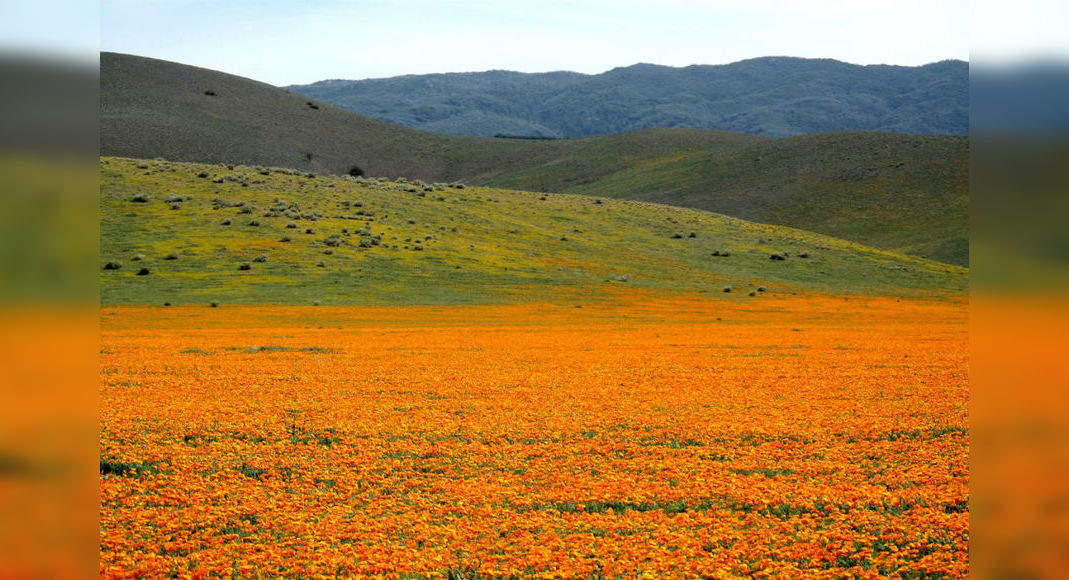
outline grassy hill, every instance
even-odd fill
[[[776,140],[749,134],[693,129],[650,129],[623,134],[560,140],[529,140],[458,137],[424,132],[375,121],[266,84],[210,70],[135,56],[101,53],[101,150],[104,155],[289,167],[320,173],[345,174],[356,168],[368,176],[408,177],[430,181],[456,181],[512,189],[590,194],[692,207],[759,221],[804,228],[870,245],[962,265],[967,263],[968,140],[964,137],[915,136],[879,133],[823,134]]]
[[[962,265],[968,264],[969,167],[968,144],[960,138],[864,133],[813,135],[754,143],[727,151],[703,151],[655,158],[584,185],[546,188],[563,192],[636,199],[705,209],[756,221],[828,233],[870,245]],[[525,180],[513,177],[500,184],[522,186]]]
[[[332,80],[288,87],[292,91],[377,119],[424,130],[457,135],[490,136],[498,134],[575,137],[626,132],[653,127],[686,127],[737,131],[779,137],[821,132],[882,131],[921,134],[967,134],[969,125],[969,64],[962,61],[945,61],[917,67],[876,65],[860,66],[829,59],[772,57],[751,59],[724,65],[696,65],[679,68],[641,63],[593,75],[570,72],[524,73],[509,71],[415,75],[363,80]]]
[[[764,293],[748,296],[761,285],[769,292],[814,291],[901,294],[959,294],[967,287],[967,270],[790,228],[758,224],[697,210],[632,201],[482,188],[316,176],[290,170],[109,158],[101,158],[101,299],[104,304],[254,303],[433,304],[488,302],[601,294],[636,289],[702,292],[729,299],[760,300]],[[770,260],[772,253],[787,253],[784,260]]]

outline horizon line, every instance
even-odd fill
[[[540,71],[525,71],[510,69],[456,70],[452,71],[419,73],[405,73],[389,76],[350,78],[339,77],[322,79],[306,83],[294,83],[274,85],[251,77],[244,77],[281,88],[296,86],[306,86],[326,82],[356,82],[411,77],[442,75],[477,74],[496,72],[507,72],[528,75],[537,75],[567,73],[584,76],[597,76],[617,70],[644,65],[663,68],[682,69],[694,67],[719,67],[730,66],[754,60],[781,59],[816,61],[831,61],[855,67],[879,67],[920,68],[946,62],[960,62],[971,65],[970,60],[950,57],[916,65],[906,65],[883,63],[861,64],[829,57],[804,57],[784,55],[766,55],[741,59],[725,63],[694,63],[686,65],[666,65],[641,61],[626,65],[617,66],[595,73],[586,73],[564,69]],[[125,55],[164,61],[239,76],[243,75],[222,70],[163,58],[108,50],[99,50],[100,55],[108,53]]]

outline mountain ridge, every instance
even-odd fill
[[[616,133],[655,127],[683,127],[737,131],[776,137],[814,133],[861,130],[919,134],[968,134],[968,62],[950,59],[914,66],[877,64],[857,65],[836,60],[774,56],[753,58],[722,65],[689,65],[682,68],[643,62],[594,74],[560,71],[536,73],[496,70],[476,72],[440,73],[354,80],[332,79],[304,85],[291,85],[284,88],[369,117],[419,129],[464,136],[490,136],[523,127],[527,136],[576,137]],[[487,119],[501,120],[498,127]]]

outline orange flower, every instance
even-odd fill
[[[593,575],[876,576],[916,570],[964,577],[969,565],[966,311],[962,302],[871,297],[769,297],[759,309],[747,303],[645,295],[639,300],[574,309],[545,304],[412,308],[270,307],[105,308],[101,373],[101,575],[106,577],[240,575],[444,575],[447,571],[563,577]]]

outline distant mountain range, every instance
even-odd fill
[[[528,73],[495,70],[486,72],[414,75],[362,80],[328,80],[285,88],[371,118],[438,133],[472,136],[520,136],[573,137],[618,133],[654,127],[681,127],[726,130],[777,137],[836,131],[876,131],[901,133],[965,135],[969,129],[969,63],[953,59],[916,67],[877,65],[861,66],[828,59],[771,57],[746,60],[726,65],[697,65],[678,68],[641,63],[593,75],[570,72]]]

